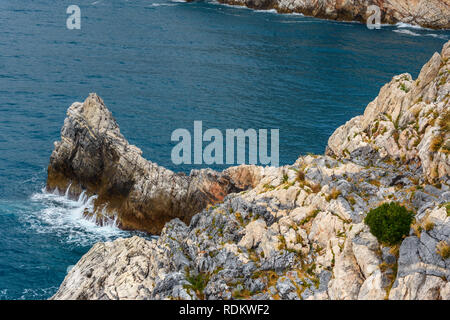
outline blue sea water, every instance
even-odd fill
[[[397,74],[408,72],[417,77],[421,67],[450,37],[450,32],[413,28],[407,25],[385,26],[380,30],[369,30],[360,23],[341,23],[294,15],[280,15],[275,13],[225,6],[209,2],[186,3],[163,0],[90,0],[52,1],[1,0],[0,5],[0,153],[0,299],[47,299],[54,293],[69,269],[95,242],[130,236],[128,232],[118,230],[114,225],[100,227],[80,217],[82,210],[90,204],[88,199],[69,200],[63,195],[42,193],[48,160],[64,120],[66,109],[75,101],[83,101],[90,92],[98,92],[115,116],[125,137],[143,150],[145,157],[173,170],[187,172],[195,166],[174,166],[170,160],[172,131],[178,128],[192,129],[194,120],[202,120],[204,128],[268,128],[280,128],[280,164],[293,163],[299,155],[309,152],[323,153],[328,137],[336,127],[362,112],[367,104],[376,96],[381,86]],[[81,9],[81,30],[67,30],[66,25],[66,7],[77,3]]]

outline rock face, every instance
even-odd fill
[[[242,180],[255,182],[254,188],[225,196],[223,201],[196,214],[188,225],[177,218],[166,224],[158,239],[148,240],[137,237],[96,244],[68,274],[53,299],[353,299],[450,299],[450,190],[448,153],[443,149],[448,146],[449,80],[449,41],[440,54],[436,54],[424,68],[418,80],[414,83],[407,74],[397,77],[382,89],[378,98],[368,106],[364,116],[357,117],[336,131],[330,139],[327,155],[300,157],[293,165],[276,168],[252,167],[252,175],[240,175]],[[368,211],[386,201],[397,201],[415,212],[415,220],[408,235],[400,244],[390,247],[379,243],[362,220]],[[445,141],[429,152],[430,136],[439,135]],[[429,167],[439,167],[437,175],[430,175]],[[229,169],[227,173],[239,171],[239,167]],[[259,177],[256,182],[248,177]]]
[[[280,13],[301,13],[307,15],[321,18],[345,21],[355,21],[366,22],[373,13],[368,7],[375,5],[379,7],[381,12],[381,22],[391,24],[402,22],[417,25],[428,28],[433,28],[438,29],[443,28],[447,29],[450,28],[450,0],[219,0],[219,2],[234,5],[241,5],[256,9],[275,9]]]
[[[413,80],[410,74],[404,74],[394,77],[392,81],[384,86],[375,100],[368,105],[363,115],[354,118],[336,130],[334,134],[330,137],[326,153],[341,158],[351,158],[358,154],[369,153],[376,157],[387,157],[404,163],[422,165],[424,176],[429,183],[435,183],[442,179],[447,180],[450,174],[450,129],[450,84],[449,80],[450,60],[450,46],[448,42],[444,47],[441,54],[435,53],[429,62],[423,67],[417,80]]]
[[[61,132],[61,141],[55,143],[55,148],[52,154],[48,168],[47,190],[52,191],[57,188],[60,192],[68,189],[68,194],[77,198],[84,190],[89,195],[97,195],[94,204],[94,211],[86,214],[95,215],[99,224],[117,216],[120,227],[124,229],[145,231],[154,234],[159,234],[165,223],[174,218],[178,218],[187,223],[193,215],[209,205],[221,200],[229,193],[246,189],[258,181],[258,177],[254,175],[255,169],[251,166],[242,166],[220,173],[210,170],[195,170],[188,176],[177,174],[143,158],[141,149],[129,144],[120,132],[118,125],[101,99],[93,93],[83,103],[75,103],[67,110],[67,117]]]

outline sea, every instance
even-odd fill
[[[190,2],[159,0],[75,0],[65,1],[37,0],[0,0],[0,299],[48,299],[55,293],[69,270],[95,243],[140,234],[119,230],[114,221],[102,227],[82,217],[82,212],[92,206],[92,199],[82,195],[77,199],[69,199],[63,191],[51,193],[44,192],[46,172],[54,141],[59,140],[67,109],[73,102],[82,101],[93,91],[103,98],[129,142],[141,148],[145,158],[175,171],[185,173],[208,165],[174,165],[170,154],[175,144],[170,137],[174,130],[184,128],[192,132],[194,121],[202,121],[203,129],[279,129],[279,165],[293,164],[300,155],[324,152],[329,137],[337,127],[363,112],[368,103],[376,97],[381,87],[395,75],[407,72],[416,78],[425,62],[450,39],[450,32],[425,29],[406,24],[384,25],[372,31],[360,23],[330,21],[294,14],[278,14],[272,10],[262,11],[224,5],[211,1]],[[72,4],[79,7],[80,29],[69,29],[67,22],[73,12],[67,10]],[[212,165],[213,169],[222,170],[229,165]]]

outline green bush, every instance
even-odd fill
[[[196,275],[190,275],[189,271],[187,271],[186,278],[186,280],[190,283],[183,286],[186,289],[192,289],[196,294],[198,298],[203,300],[204,298],[204,290],[208,283],[210,278],[210,275],[206,273],[199,273]]]
[[[392,245],[396,244],[402,240],[405,235],[406,237],[409,233],[414,214],[413,213],[397,203],[392,202],[390,203],[385,203],[378,207],[369,211],[364,221],[369,227],[371,232],[378,240],[380,242],[384,244]]]

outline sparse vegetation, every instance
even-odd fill
[[[320,192],[321,188],[321,186],[318,182],[317,184],[309,184],[309,186],[311,189],[313,193],[317,193]]]
[[[210,277],[210,275],[206,273],[201,272],[196,275],[190,275],[188,270],[186,277],[186,280],[190,283],[183,286],[183,287],[188,290],[193,290],[199,298],[200,299],[204,299],[204,290],[209,281]]]
[[[400,132],[397,131],[393,132],[392,136],[397,144],[398,144],[399,138],[399,133]]]
[[[216,206],[209,204],[206,206],[206,209],[207,211],[211,211],[217,209],[217,206]]]
[[[267,184],[263,185],[263,187],[265,192],[270,191],[275,189],[275,186],[268,184]]]
[[[450,258],[450,244],[446,241],[442,241],[438,243],[437,248],[437,253],[445,260],[449,258]]]
[[[297,172],[296,180],[299,182],[304,182],[305,178],[305,174],[303,170],[301,169],[300,168]]]
[[[434,228],[435,224],[432,222],[428,220],[427,220],[424,225],[424,227],[425,231],[429,232],[430,231]]]
[[[417,221],[413,223],[411,227],[414,232],[414,233],[419,239],[421,236],[421,235],[423,228]]]
[[[369,180],[369,183],[375,186],[380,187],[380,181],[378,180]]]
[[[333,199],[335,200],[336,199],[341,195],[341,191],[336,188],[332,188],[332,189],[328,195],[327,194],[326,199],[328,202]]]
[[[381,243],[391,245],[399,243],[403,238],[409,234],[410,227],[413,220],[413,213],[402,206],[395,202],[385,203],[378,207],[369,211],[364,221],[369,227],[371,232]]]
[[[354,197],[353,196],[349,196],[347,199],[348,201],[352,206],[356,204],[356,201]]]
[[[393,123],[396,130],[399,130],[400,129],[399,124],[399,123],[401,116],[401,112],[397,117],[395,121]]]
[[[286,241],[283,235],[280,235],[279,234],[278,239],[280,242],[278,246],[278,250],[285,250],[287,248],[286,243]]]
[[[392,264],[388,264],[384,262],[379,266],[381,271],[385,271],[389,269],[393,270],[392,271],[391,273],[387,274],[387,277],[389,281],[389,284],[386,289],[386,294],[385,299],[387,300],[389,297],[390,292],[396,279],[397,274],[398,270],[398,261],[400,245],[395,245],[389,250],[391,254],[395,256],[396,258],[395,262]]]
[[[439,125],[442,131],[445,132],[450,132],[450,110],[447,109],[441,116],[441,118],[439,122]]]
[[[300,221],[299,225],[304,225],[311,221],[312,220],[317,216],[320,211],[321,210],[317,209],[313,211],[308,215],[308,216],[301,221]]]
[[[400,85],[400,89],[405,92],[408,93],[409,91],[409,90],[404,83],[401,83]]]
[[[236,219],[238,220],[242,227],[244,224],[244,220],[240,212],[236,212],[235,215]]]
[[[236,299],[246,300],[250,299],[251,295],[252,295],[250,291],[246,289],[241,289],[243,290],[234,290],[232,296]]]
[[[321,190],[321,186],[319,183],[315,184],[311,182],[306,181],[305,171],[304,168],[300,168],[297,172],[296,181],[299,182],[300,187],[304,188],[307,187],[305,190],[308,192],[317,193]],[[308,189],[309,187],[310,191]]]
[[[418,184],[419,186],[420,181],[421,180],[417,177],[411,177],[409,178],[412,183],[417,186]]]
[[[275,286],[278,280],[278,274],[274,271],[269,271],[266,273],[267,285],[268,287]]]
[[[378,131],[379,125],[379,121],[377,121],[374,126],[373,126],[371,131],[372,135],[376,135],[374,134]]]
[[[441,135],[437,135],[439,136],[434,137],[431,142],[430,146],[430,150],[434,152],[438,152],[442,145],[444,141],[443,137]]]

